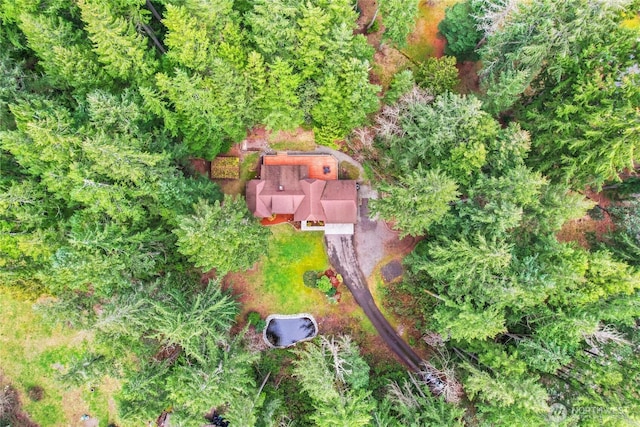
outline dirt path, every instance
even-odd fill
[[[395,353],[401,362],[413,371],[419,371],[422,360],[413,350],[396,332],[377,307],[369,290],[366,280],[359,266],[353,241],[353,236],[347,235],[325,235],[327,250],[331,263],[338,272],[343,276],[345,284],[349,289],[356,301],[361,307],[389,348]]]

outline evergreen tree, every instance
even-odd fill
[[[89,41],[83,37],[83,33],[61,17],[54,17],[43,15],[32,15],[24,13],[20,16],[19,27],[26,37],[28,47],[35,52],[39,60],[38,64],[43,70],[52,85],[60,89],[75,88],[82,94],[94,88],[108,88],[112,83],[103,70],[91,48]]]
[[[348,336],[343,336],[338,339],[321,336],[320,343],[314,342],[306,343],[304,349],[295,351],[298,358],[295,362],[294,375],[299,379],[302,389],[308,393],[313,402],[315,411],[311,418],[317,425],[326,427],[340,425],[356,427],[369,425],[371,421],[371,413],[375,407],[375,403],[366,389],[368,382],[368,366],[358,354],[358,349]]]
[[[473,16],[472,2],[470,1],[456,3],[452,6],[448,6],[445,11],[445,17],[438,25],[438,29],[441,35],[445,37],[447,41],[445,48],[445,54],[455,56],[459,61],[477,59],[477,55],[475,51],[477,45],[480,41],[482,36],[476,28],[476,22]]]
[[[429,91],[432,95],[438,95],[449,91],[453,91],[455,87],[459,82],[458,75],[458,71],[455,66],[456,62],[455,58],[451,56],[444,56],[440,58],[428,58],[423,62],[418,65],[415,75],[418,86]]]
[[[405,177],[401,177],[399,183],[395,185],[379,185],[379,190],[385,193],[385,197],[371,202],[371,212],[380,216],[386,220],[394,221],[394,227],[402,231],[400,236],[411,235],[421,235],[428,231],[430,225],[442,219],[449,209],[449,203],[457,199],[459,195],[456,184],[444,174],[437,170],[424,171],[420,166],[414,171]]]
[[[179,227],[173,232],[177,235],[179,251],[193,261],[196,266],[206,271],[216,268],[218,277],[222,277],[229,271],[245,270],[252,267],[266,248],[269,231],[263,227],[252,217],[247,208],[244,199],[227,196],[221,204],[218,200],[213,205],[204,200],[200,200],[194,207],[194,215],[179,217]]]
[[[86,25],[86,29],[92,42],[96,53],[105,70],[110,76],[127,81],[138,79],[143,81],[153,74],[157,67],[157,62],[153,56],[153,52],[148,49],[146,40],[136,30],[135,25],[147,23],[143,21],[136,22],[121,16],[115,15],[107,2],[99,1],[82,0],[78,4],[82,12],[82,18]]]
[[[379,7],[382,15],[382,19],[385,29],[383,35],[384,39],[390,41],[399,48],[405,47],[407,42],[407,37],[411,32],[415,26],[415,22],[418,14],[418,3],[414,0],[382,0]]]

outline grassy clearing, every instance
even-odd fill
[[[377,265],[368,280],[369,288],[376,304],[382,313],[394,328],[403,322],[392,311],[388,309],[384,303],[385,298],[388,298],[387,293],[387,287],[383,280],[381,270],[384,265],[393,260],[393,256],[384,259]]]
[[[242,311],[237,318],[240,323],[244,323],[247,312],[257,310],[263,317],[275,313],[288,314],[306,312],[313,314],[319,322],[321,334],[330,334],[349,333],[360,343],[363,351],[383,360],[393,358],[386,350],[380,351],[377,331],[344,285],[339,288],[342,296],[341,302],[333,305],[319,290],[305,287],[301,277],[306,270],[324,270],[330,267],[324,247],[322,232],[298,232],[286,223],[269,227],[272,232],[267,253],[252,271],[238,274],[231,280],[232,286],[242,302]]]
[[[252,179],[256,178],[257,174],[257,170],[258,162],[260,158],[260,152],[254,152],[245,155],[242,162],[240,166],[240,180],[245,182]]]
[[[269,144],[271,148],[276,151],[314,151],[316,147],[315,141],[311,143],[302,141],[280,141]]]
[[[86,384],[76,387],[66,385],[57,380],[55,367],[67,363],[84,348],[89,345],[91,337],[84,332],[48,326],[32,309],[31,303],[17,300],[0,287],[0,311],[2,318],[0,325],[0,370],[20,393],[24,409],[34,421],[44,426],[65,426],[78,425],[80,416],[86,412],[99,419],[101,427],[116,419],[115,409],[108,405],[109,398],[118,387],[117,383]],[[37,385],[44,389],[44,397],[38,401],[31,400],[27,395],[29,388]]]
[[[377,336],[378,332],[377,331],[369,319],[366,315],[363,310],[359,309],[360,310],[354,310],[350,317],[354,318],[358,322],[362,331],[366,334],[370,336]]]
[[[255,310],[264,316],[274,313],[288,314],[307,312],[319,317],[332,318],[338,324],[351,324],[350,319],[355,319],[357,326],[365,333],[375,334],[375,330],[344,285],[338,288],[342,295],[342,301],[333,305],[319,290],[306,287],[301,279],[305,271],[310,270],[323,271],[331,267],[325,251],[322,232],[299,232],[286,223],[270,227],[272,234],[267,252],[255,270],[242,275],[248,287],[242,290],[243,311],[240,315],[240,321],[248,311]]]
[[[444,17],[446,7],[451,5],[457,2],[457,0],[441,0],[430,6],[428,2],[420,2],[419,7],[419,15],[416,24],[415,30],[408,36],[408,45],[405,50],[405,53],[414,60],[419,62],[424,60],[428,57],[441,55],[444,47],[444,40],[438,37],[438,24]]]
[[[323,243],[323,232],[296,232],[291,226],[283,225],[277,228],[269,245],[268,257],[264,266],[264,289],[274,296],[279,307],[289,313],[299,312],[316,306],[327,305],[326,297],[317,290],[305,287],[301,278],[306,270],[326,270],[329,266]]]
[[[315,137],[313,131],[301,129],[300,128],[295,131],[280,131],[270,134],[268,139],[269,141],[269,145],[273,150],[280,151],[312,151],[316,149]]]

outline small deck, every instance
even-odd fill
[[[323,154],[319,155],[287,154],[278,154],[276,155],[267,155],[263,156],[263,164],[277,166],[292,166],[303,165],[308,167],[308,174],[310,179],[331,180],[338,180],[338,162],[336,158],[330,155]]]

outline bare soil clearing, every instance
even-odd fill
[[[607,213],[603,212],[603,219],[595,219],[588,215],[578,219],[572,220],[564,224],[562,228],[556,235],[557,239],[561,242],[567,242],[571,241],[575,242],[584,248],[589,250],[589,243],[587,240],[587,234],[594,234],[597,240],[601,240],[603,235],[613,231],[614,227],[613,221]],[[611,205],[611,201],[602,193],[596,193],[588,190],[585,194],[590,199],[594,201],[605,209]]]
[[[438,24],[444,17],[446,7],[457,2],[454,0],[422,0],[419,5],[419,14],[414,31],[408,37],[408,45],[406,52],[412,59],[419,62],[424,60],[428,57],[441,57],[444,53],[444,48],[446,43],[445,39],[438,36]]]

